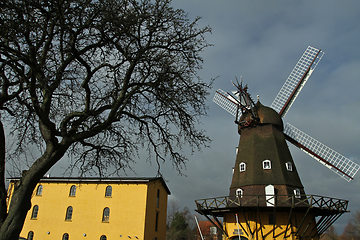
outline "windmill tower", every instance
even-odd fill
[[[215,226],[222,226],[218,217],[223,217],[223,224],[221,230],[225,239],[319,239],[321,234],[347,210],[348,201],[344,200],[314,195],[306,195],[295,165],[287,145],[286,140],[298,147],[346,180],[350,182],[359,169],[360,166],[296,128],[288,123],[284,128],[282,119],[288,111],[295,99],[321,59],[323,55],[322,51],[309,46],[306,50],[293,70],[270,107],[266,107],[259,102],[255,103],[248,92],[247,86],[243,87],[242,83],[236,82],[237,91],[230,94],[219,89],[215,94],[214,101],[234,116],[240,138],[230,189],[229,196],[196,200],[197,211],[213,222]]]

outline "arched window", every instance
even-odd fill
[[[64,233],[62,237],[62,240],[69,240],[69,234],[68,233]]]
[[[76,186],[74,185],[72,185],[70,189],[69,197],[70,196],[75,196],[76,194]]]
[[[284,163],[286,164],[286,168],[288,171],[292,171],[292,164],[293,163],[289,162]]]
[[[32,216],[31,214],[31,219],[37,219],[38,213],[38,209],[39,209],[38,205],[36,205],[33,207]]]
[[[103,234],[100,238],[100,240],[107,240],[107,237],[104,235]]]
[[[107,206],[105,209],[104,207],[102,221],[104,222],[108,222],[109,220],[110,210]]]
[[[68,221],[72,220],[73,208],[72,206],[69,206],[66,211],[66,216],[65,220],[69,220]]]
[[[269,160],[265,160],[261,163],[263,163],[263,169],[271,169],[271,161]]]
[[[112,195],[112,187],[111,186],[107,186],[106,189],[105,193],[105,197],[111,197]]]
[[[36,195],[42,195],[43,186],[42,185],[38,185],[37,192],[36,190]]]
[[[239,164],[239,170],[240,172],[244,172],[246,169],[246,163],[242,162]]]
[[[240,188],[239,187],[236,191],[236,196],[242,197],[243,195],[243,190]]]
[[[28,234],[27,239],[29,240],[33,240],[34,234],[34,232],[33,231],[29,231]]]

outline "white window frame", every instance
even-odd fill
[[[285,163],[286,165],[286,169],[289,171],[293,171],[293,167],[291,162],[287,162]]]
[[[264,169],[266,170],[271,169],[271,161],[267,159],[262,162],[263,168]]]
[[[301,194],[300,189],[295,189],[293,190],[294,192],[294,196],[297,198],[301,198]]]
[[[239,188],[236,190],[236,196],[240,196],[242,199],[243,195],[243,189]]]
[[[242,162],[239,164],[239,171],[242,172],[246,171],[246,163]]]

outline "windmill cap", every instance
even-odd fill
[[[272,124],[276,126],[282,131],[283,131],[283,122],[280,116],[276,111],[269,107],[262,105],[259,100],[254,106],[254,110],[259,118],[259,122],[255,123],[257,125],[268,124]],[[251,117],[249,113],[246,113],[241,116],[240,121],[243,121]],[[239,127],[239,134],[240,132],[240,125]]]

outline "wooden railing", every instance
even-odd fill
[[[271,195],[245,195],[243,196],[229,196],[195,200],[197,206],[197,210],[201,211],[204,210],[216,210],[227,209],[241,207],[289,207],[296,208],[300,207],[315,208],[326,210],[332,210],[341,212],[345,212],[348,205],[348,201],[339,199],[315,195]]]

